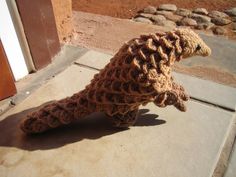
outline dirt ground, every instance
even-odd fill
[[[130,18],[134,16],[138,11],[149,5],[158,6],[161,4],[166,3],[172,3],[177,5],[177,7],[193,9],[192,8],[200,7],[204,7],[208,10],[224,10],[232,7],[236,7],[236,0],[72,0],[73,8],[73,10],[86,12],[104,15],[121,18]]]

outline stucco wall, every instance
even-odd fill
[[[68,40],[72,33],[72,0],[52,0],[52,3],[55,16],[56,23],[58,34],[60,41],[60,42],[64,42]]]

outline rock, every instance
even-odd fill
[[[217,35],[222,35],[226,34],[227,31],[225,31],[227,30],[222,27],[217,26],[213,28],[212,29],[213,33]]]
[[[212,18],[217,18],[218,17],[223,18],[227,18],[228,16],[226,13],[218,11],[212,11],[208,13],[208,16]]]
[[[141,13],[139,13],[139,14],[135,16],[135,18],[139,17],[143,17],[151,19],[151,18],[153,15],[154,14]]]
[[[161,15],[152,15],[152,17],[150,18],[154,23],[155,24],[162,24],[164,20],[165,22],[166,20],[165,16]]]
[[[208,13],[208,11],[204,8],[197,8],[193,10],[193,12],[199,14],[203,15],[207,15]]]
[[[132,19],[136,22],[140,22],[148,24],[152,24],[152,21],[147,18],[142,17],[139,17]]]
[[[143,9],[143,11],[144,13],[155,14],[156,10],[157,11],[155,7],[153,6],[149,6]]]
[[[199,23],[196,27],[195,25],[195,29],[200,30],[204,30],[204,26],[200,24]]]
[[[181,8],[177,9],[178,10],[174,13],[176,14],[184,17],[189,17],[190,16],[192,12],[190,10],[182,8]]]
[[[197,26],[197,22],[193,19],[187,17],[183,18],[180,22],[179,20],[178,25],[185,26]]]
[[[195,19],[197,22],[198,23],[202,23],[211,22],[211,18],[207,16],[194,13],[192,15],[191,13],[191,18]]]
[[[164,26],[166,21],[167,20],[162,21],[164,20],[156,20],[156,21],[152,23],[155,25],[160,26]]]
[[[163,20],[164,22],[166,20],[165,16],[161,15],[157,15],[142,13],[138,14],[135,18],[139,17],[143,17],[148,19],[152,21],[156,24],[163,24]]]
[[[178,15],[172,14],[167,14],[166,13],[165,18],[174,22],[180,21],[183,17]]]
[[[236,23],[233,23],[232,25],[232,29],[235,30],[236,30]]]
[[[179,16],[172,13],[174,12],[168,11],[163,11],[165,10],[161,11],[159,9],[156,13],[156,14],[161,15],[163,15],[165,18],[174,22],[176,22],[182,19],[182,16]]]
[[[229,9],[224,12],[231,16],[236,16],[236,7]]]
[[[216,18],[212,18],[211,21],[213,23],[220,26],[223,26],[231,23],[231,20],[224,18],[218,17],[214,17]]]
[[[176,5],[172,4],[163,4],[159,6],[158,10],[162,10],[171,11],[176,11],[177,9]]]
[[[161,20],[159,21],[155,21],[154,24],[159,26],[163,26],[173,28],[177,27],[176,26],[176,25],[173,21],[167,20]]]
[[[234,17],[233,17],[230,19],[234,22],[236,22],[236,16]]]
[[[214,28],[214,24],[210,22],[205,22],[207,23],[201,23],[197,24],[198,25],[194,27],[197,29],[202,30],[204,29],[207,30],[212,28],[213,26]]]
[[[168,20],[166,20],[164,24],[165,27],[176,28],[176,23],[172,21]]]
[[[156,14],[160,15],[164,15],[164,16],[168,15],[172,15],[174,14],[170,11],[163,11],[165,10],[161,11],[163,10],[160,10],[156,11]]]

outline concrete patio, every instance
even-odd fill
[[[177,81],[186,87],[191,99],[187,104],[188,109],[186,113],[179,112],[173,107],[161,109],[150,103],[146,106],[141,108],[138,122],[131,128],[123,131],[112,128],[103,114],[98,113],[67,127],[63,127],[37,136],[25,136],[18,127],[19,123],[26,114],[53,100],[61,99],[83,89],[97,72],[107,63],[112,56],[90,50],[79,57],[75,63],[41,86],[23,101],[0,116],[0,176],[15,177],[35,177],[39,176],[62,177],[85,177],[89,176],[100,177],[141,177],[145,176],[162,177],[213,177],[223,176],[226,170],[226,177],[233,177],[234,174],[232,170],[235,164],[235,154],[231,156],[229,170],[226,168],[233,144],[236,132],[235,110],[236,100],[236,89],[223,85],[178,73],[173,73]]]

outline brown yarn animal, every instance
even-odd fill
[[[62,125],[69,124],[78,119],[95,112],[105,112],[116,127],[127,127],[132,125],[136,122],[138,110],[140,105],[145,105],[150,102],[154,102],[159,107],[164,107],[171,104],[181,111],[187,111],[184,102],[189,98],[182,86],[175,83],[171,74],[171,68],[175,61],[180,61],[181,59],[196,55],[204,56],[208,56],[211,52],[210,48],[206,45],[198,35],[189,29],[178,29],[174,31],[140,36],[140,38],[135,38],[124,44],[115,56],[110,61],[99,73],[95,75],[90,84],[83,90],[70,97],[61,100],[48,105],[35,112],[28,115],[21,125],[21,129],[26,133],[40,133],[50,129],[58,127]]]

